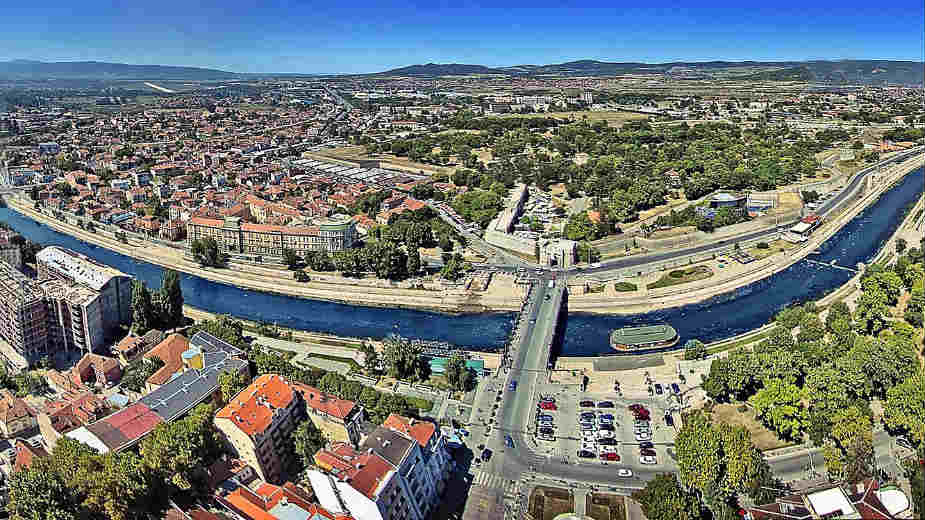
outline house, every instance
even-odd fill
[[[13,474],[28,468],[34,460],[43,457],[48,456],[48,452],[39,443],[33,444],[22,439],[17,438],[14,443],[15,453],[15,457],[13,465]]]
[[[117,359],[92,353],[87,353],[80,359],[70,371],[72,380],[77,386],[98,384],[110,386],[118,382],[121,378],[122,373],[120,364]]]
[[[118,344],[113,347],[113,355],[118,357],[123,366],[127,365],[137,357],[145,353],[150,349],[162,342],[165,337],[165,333],[156,329],[152,329],[142,336],[129,335],[122,339]]]
[[[256,469],[261,479],[273,482],[280,482],[292,452],[283,446],[298,423],[305,415],[304,403],[299,393],[284,377],[274,374],[265,374],[257,378],[247,387],[230,400],[228,404],[216,413],[214,424],[227,444],[237,457]]]
[[[35,415],[25,402],[13,394],[7,389],[0,389],[0,432],[6,437],[13,437],[26,430],[36,427],[37,424]]]
[[[780,497],[773,503],[745,508],[743,516],[746,520],[815,520],[833,518],[875,520],[890,520],[903,517],[909,512],[909,500],[901,490],[895,487],[881,489],[874,478],[853,484],[845,483],[837,484],[825,483],[797,493]]]
[[[327,394],[314,387],[296,382],[293,386],[301,395],[305,403],[308,417],[328,440],[345,442],[356,445],[359,440],[364,414],[363,408],[355,402]]]
[[[146,382],[146,389],[150,392],[171,380],[173,376],[183,370],[183,353],[189,350],[189,340],[184,336],[178,333],[173,333],[168,336],[153,348],[144,354],[144,359],[150,360],[157,358],[164,362],[164,365],[150,376]]]
[[[111,411],[108,402],[87,390],[77,392],[70,392],[62,395],[60,399],[46,403],[44,408],[37,418],[38,426],[46,445],[53,450],[58,440],[68,432],[94,422],[107,415]]]
[[[250,487],[241,486],[222,496],[218,496],[216,501],[237,516],[246,520],[353,520],[352,516],[332,513],[312,501],[311,495],[294,484],[288,482],[280,486],[264,482]],[[355,520],[366,520],[358,518]]]

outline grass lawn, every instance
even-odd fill
[[[351,371],[356,372],[361,372],[362,368],[354,359],[350,358],[336,356],[316,353],[311,353],[306,355],[306,357],[323,359],[347,364],[351,367]]]
[[[757,449],[764,451],[780,448],[792,445],[792,442],[782,440],[778,439],[776,434],[762,425],[760,421],[755,418],[754,413],[750,408],[744,412],[739,412],[737,408],[741,405],[733,402],[726,404],[718,404],[713,407],[711,417],[715,424],[723,423],[738,426],[743,426],[749,431],[751,438]]]
[[[574,502],[572,497],[566,489],[538,486],[532,491],[529,501],[529,510],[535,520],[552,520],[557,516],[564,513],[570,513],[574,512]]]
[[[712,270],[705,266],[697,266],[684,269],[674,270],[664,275],[657,281],[646,286],[649,290],[681,284],[704,279],[711,277],[714,274]]]
[[[743,346],[760,341],[770,336],[774,329],[770,327],[768,330],[737,341],[722,343],[708,349],[708,353],[709,355]]]
[[[779,252],[795,248],[796,244],[791,243],[784,240],[779,239],[767,244],[770,246],[766,249],[763,249],[756,247],[749,248],[746,252],[757,260],[765,258]]]
[[[633,292],[637,290],[637,285],[633,283],[627,282],[616,282],[614,285],[614,289],[618,292]]]
[[[587,499],[585,514],[593,520],[624,520],[625,514],[624,496],[600,493],[591,493]]]

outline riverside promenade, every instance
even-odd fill
[[[713,276],[702,280],[653,290],[644,289],[648,278],[643,277],[637,290],[631,293],[590,293],[569,295],[569,311],[608,314],[636,314],[701,302],[726,293],[768,277],[789,267],[810,254],[868,206],[874,202],[897,181],[907,174],[925,165],[925,156],[919,155],[881,172],[870,190],[866,191],[861,198],[828,220],[813,233],[808,241],[793,249],[778,253],[749,264],[738,264],[733,261],[726,261],[724,269],[717,269],[717,262],[713,257],[734,253],[734,243],[730,240],[728,249],[719,253],[684,259],[671,268],[666,267],[664,273],[656,272],[657,277],[673,268],[683,268],[701,265],[708,267],[714,272]],[[852,269],[856,266],[844,266]]]

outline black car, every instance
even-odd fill
[[[681,392],[679,385],[677,383],[673,383],[670,385],[672,390],[675,394],[680,394]]]
[[[585,450],[579,450],[576,455],[580,458],[593,458],[596,456],[593,452]]]
[[[614,425],[610,424],[600,424],[598,427],[599,430],[614,431],[615,431],[615,429]]]
[[[640,455],[643,456],[650,456],[654,457],[657,456],[657,452],[655,450],[651,449],[641,449],[640,451]]]
[[[546,435],[550,436],[554,434],[554,428],[542,427],[538,429],[538,433],[542,435]]]
[[[597,407],[600,408],[614,408],[614,404],[612,402],[608,401],[602,401],[597,403]]]
[[[619,443],[615,440],[617,439],[609,438],[599,438],[601,439],[597,439],[597,444],[600,445],[607,445],[611,446],[616,445]]]
[[[651,442],[640,442],[638,446],[642,449],[650,449],[654,448],[654,444]]]
[[[672,417],[670,414],[666,414],[665,417],[665,421],[666,425],[671,426],[675,425]]]
[[[593,401],[587,400],[583,400],[579,402],[579,406],[582,407],[589,408],[593,408],[595,405]]]
[[[657,383],[655,384],[654,385],[655,393],[659,395],[660,395],[663,393],[663,389],[661,385],[662,384]]]
[[[486,462],[490,459],[492,454],[491,450],[490,450],[486,448],[482,451],[481,456],[482,461]]]

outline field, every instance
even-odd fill
[[[600,493],[592,493],[587,498],[585,514],[593,520],[623,520],[626,516],[624,501],[624,497],[616,495]]]
[[[732,403],[730,404],[718,404],[713,407],[711,415],[712,419],[715,424],[725,424],[744,427],[749,431],[751,438],[757,449],[761,451],[765,451],[779,448],[791,445],[791,443],[778,439],[775,433],[764,427],[754,416],[754,414],[750,409],[744,412],[739,412],[738,408],[740,405]]]
[[[711,277],[714,274],[712,270],[705,266],[696,266],[690,268],[678,270],[674,270],[664,275],[657,281],[646,286],[649,290],[681,284],[704,279]]]
[[[450,173],[455,169],[414,162],[407,159],[398,157],[391,154],[379,154],[371,156],[367,154],[364,146],[347,146],[338,148],[324,148],[313,153],[313,155],[330,158],[344,160],[378,160],[388,164],[382,164],[386,167],[390,165],[395,168],[415,173],[426,173],[431,174],[439,172]]]
[[[567,119],[578,121],[586,119],[591,122],[604,121],[610,126],[620,126],[628,121],[647,120],[649,116],[645,114],[615,111],[576,111],[574,112],[553,112],[533,114],[505,114],[500,117],[511,118],[546,117],[551,117]]]
[[[574,512],[574,501],[570,493],[564,489],[541,486],[537,486],[530,495],[529,504],[529,511],[535,520],[552,520],[557,516],[564,513],[570,513]]]
[[[637,290],[637,285],[629,282],[618,282],[614,284],[615,291],[620,292],[633,292]]]
[[[769,248],[763,249],[756,247],[749,248],[746,253],[748,253],[757,260],[765,258],[783,250],[784,251],[797,247],[795,246],[797,245],[786,241],[778,239],[773,242],[769,243]]]

